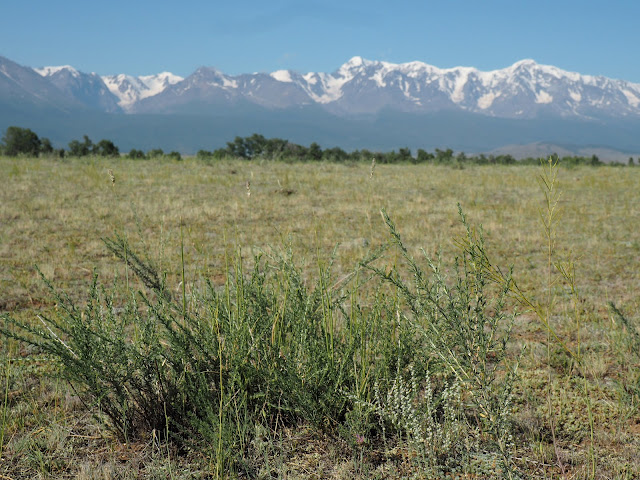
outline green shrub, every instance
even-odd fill
[[[398,248],[405,261],[406,273],[394,268],[388,271],[367,265],[380,278],[394,287],[398,293],[397,315],[399,323],[407,324],[405,330],[417,336],[421,341],[407,357],[411,359],[410,370],[401,377],[398,372],[382,380],[387,394],[386,401],[376,394],[376,409],[382,417],[403,431],[408,438],[420,439],[420,444],[432,444],[435,450],[426,453],[432,464],[436,454],[445,452],[458,458],[476,454],[478,449],[491,453],[489,463],[498,462],[504,470],[512,468],[510,454],[513,444],[511,417],[512,389],[516,380],[517,362],[512,366],[507,363],[507,347],[516,314],[504,311],[510,288],[510,274],[500,290],[491,289],[492,281],[486,269],[476,261],[485,250],[483,235],[471,229],[460,209],[460,214],[467,231],[460,257],[455,259],[453,267],[454,277],[448,280],[440,258],[436,262],[425,254],[427,269],[422,268],[404,246],[394,224],[383,210],[383,216],[391,234],[392,243]],[[450,450],[451,444],[461,448],[466,438],[474,432],[483,438],[482,445],[476,444],[470,452]],[[441,405],[438,417],[448,425],[444,431],[433,428],[435,405]],[[435,389],[440,395],[434,400],[431,382],[438,379],[441,384]],[[458,393],[460,388],[466,399],[463,407]],[[420,398],[422,411],[413,409]],[[425,380],[416,388],[416,376]]]
[[[256,256],[249,272],[239,254],[231,264],[224,287],[216,287],[205,278],[187,299],[185,287],[177,298],[153,263],[138,256],[121,236],[106,240],[106,246],[136,274],[147,290],[120,294],[101,285],[96,274],[82,308],[44,278],[58,306],[55,315],[40,317],[40,326],[6,316],[0,333],[38,347],[60,363],[62,374],[75,385],[84,401],[108,419],[110,426],[125,440],[153,432],[183,448],[201,447],[214,455],[218,473],[246,464],[244,457],[257,426],[272,428],[306,422],[355,442],[407,442],[417,453],[418,465],[436,472],[461,468],[481,457],[510,469],[510,398],[515,369],[506,367],[505,354],[513,317],[503,313],[505,292],[488,292],[484,270],[474,265],[466,252],[454,264],[455,277],[448,281],[439,263],[427,259],[427,270],[419,266],[403,245],[392,221],[384,214],[393,245],[401,250],[408,271],[392,268],[389,272],[377,265],[385,249],[364,260],[354,272],[337,282],[331,273],[331,260],[325,266],[319,258],[317,280],[308,285],[290,250]]]
[[[131,149],[133,150],[130,150],[127,156],[132,159],[146,159],[147,157],[143,150]]]
[[[147,152],[147,157],[150,158],[156,158],[164,156],[164,152],[163,150],[158,148],[159,149],[152,149]]]

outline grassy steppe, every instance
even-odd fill
[[[471,223],[484,226],[487,250],[495,265],[513,266],[515,280],[533,301],[546,302],[548,287],[548,247],[540,217],[546,207],[539,183],[540,168],[525,166],[501,167],[483,166],[383,165],[291,164],[279,162],[133,160],[0,158],[0,173],[5,180],[0,193],[0,312],[28,322],[55,311],[56,304],[33,266],[80,304],[84,301],[95,268],[105,284],[135,282],[100,239],[124,234],[136,250],[149,254],[168,275],[167,285],[178,298],[182,291],[182,254],[184,259],[186,285],[194,289],[199,278],[209,278],[217,287],[225,284],[228,259],[240,248],[249,265],[255,252],[291,245],[304,278],[311,283],[318,279],[318,263],[327,263],[335,247],[334,278],[343,279],[374,247],[389,242],[389,232],[379,212],[383,207],[392,217],[410,254],[420,257],[420,247],[433,256],[440,248],[444,259],[461,253],[450,239],[465,234],[456,209],[459,202]],[[640,468],[640,346],[606,304],[612,301],[638,327],[640,273],[640,168],[586,167],[567,169],[559,166],[560,218],[556,226],[555,259],[575,259],[579,326],[568,289],[555,274],[551,290],[555,298],[550,321],[559,337],[583,358],[579,365],[551,338],[533,313],[524,310],[516,319],[507,352],[512,362],[524,347],[513,398],[513,461],[518,474],[538,478],[636,478]],[[212,475],[211,457],[199,451],[179,451],[154,432],[126,443],[98,421],[70,384],[59,379],[57,366],[39,350],[2,337],[0,478],[185,478]],[[400,437],[390,447],[375,437],[361,447],[351,445],[337,430],[303,422],[264,432],[252,442],[253,473],[261,478],[399,478],[412,475],[420,479],[421,465],[414,463]],[[381,261],[389,268],[402,262],[399,250],[389,250]]]

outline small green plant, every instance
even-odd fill
[[[414,443],[427,444],[432,450],[424,456],[433,467],[434,458],[445,455],[447,464],[474,454],[457,452],[448,448],[452,444],[463,445],[462,439],[474,431],[480,436],[482,448],[494,452],[503,471],[512,471],[511,452],[513,448],[511,417],[512,391],[519,363],[507,361],[507,347],[515,316],[506,312],[505,305],[511,284],[509,278],[499,291],[490,291],[490,279],[482,265],[475,262],[479,251],[484,252],[484,237],[470,228],[461,209],[460,215],[467,232],[465,247],[453,265],[454,277],[449,279],[443,268],[441,259],[434,261],[424,253],[428,269],[423,269],[405,247],[394,223],[383,209],[382,215],[391,235],[391,244],[399,249],[407,267],[407,276],[396,268],[384,270],[367,261],[363,265],[396,290],[398,301],[394,306],[399,325],[403,325],[408,338],[417,337],[420,342],[411,348],[420,353],[411,357],[416,362],[409,365],[398,359],[395,376],[388,376],[384,387],[388,393],[385,399],[376,394],[376,411],[396,429],[402,431]],[[440,431],[434,423],[436,404],[441,411],[436,417],[445,419]],[[424,380],[418,396],[416,370]],[[418,399],[423,412],[419,415],[414,408]],[[434,393],[430,382],[439,379],[439,384]],[[460,394],[466,398],[465,405],[461,407]]]
[[[609,307],[614,316],[618,321],[621,329],[626,332],[627,342],[633,356],[640,362],[640,326],[621,311],[613,302],[609,302]],[[640,373],[636,371],[632,373],[631,381],[624,384],[623,389],[632,402],[636,404],[636,408],[640,408]]]
[[[399,371],[390,379],[384,394],[379,383],[374,384],[374,397],[369,406],[378,418],[383,435],[386,440],[387,425],[400,435],[400,439],[406,442],[410,450],[407,455],[417,457],[419,465],[434,474],[442,474],[442,467],[460,461],[460,457],[464,455],[465,438],[470,432],[464,421],[464,407],[461,396],[461,384],[455,379],[437,393],[431,382],[431,374],[428,370],[424,372],[423,381],[418,380],[414,367],[410,364],[408,379]],[[476,447],[478,442],[473,442]]]

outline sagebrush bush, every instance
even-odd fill
[[[438,405],[441,411],[438,418],[447,425],[447,431],[436,434],[440,441],[423,442],[433,446],[434,453],[444,445],[464,445],[464,439],[476,432],[480,434],[482,448],[494,452],[505,469],[510,467],[510,456],[513,445],[511,418],[512,408],[511,401],[518,363],[507,364],[507,347],[516,313],[506,313],[505,308],[509,293],[510,276],[500,289],[495,289],[486,268],[478,263],[477,251],[485,252],[484,239],[481,231],[472,230],[460,208],[461,219],[466,228],[465,245],[449,272],[445,271],[440,258],[435,261],[424,254],[427,269],[422,268],[404,246],[394,224],[383,210],[383,217],[390,231],[392,243],[399,249],[405,261],[406,275],[397,268],[386,271],[369,264],[364,264],[398,291],[397,314],[399,321],[420,340],[419,345],[414,345],[411,368],[403,380],[397,376],[388,378],[386,388],[394,395],[383,406],[378,398],[378,411],[387,412],[390,405],[395,416],[391,416],[392,424],[402,425],[407,436],[416,438],[416,417],[411,407],[406,406],[399,410],[393,403],[419,403],[425,411],[421,424],[424,429],[433,417],[433,404]],[[414,369],[418,369],[425,378],[419,391],[413,386],[409,391],[402,385],[416,385]],[[460,389],[465,399],[463,406],[459,397],[451,393]],[[431,382],[440,379],[440,384],[433,393]],[[451,412],[464,411],[457,422]],[[397,418],[398,412],[407,412],[400,424]]]
[[[276,430],[281,426],[306,422],[355,442],[409,442],[420,464],[438,471],[465,469],[470,460],[483,454],[509,468],[511,443],[511,390],[517,365],[507,365],[505,353],[514,316],[504,312],[507,289],[497,291],[489,289],[485,271],[465,249],[449,270],[427,257],[425,270],[409,255],[392,221],[383,213],[393,246],[401,250],[407,271],[397,267],[387,271],[378,265],[384,250],[364,260],[353,272],[337,282],[331,273],[331,262],[318,262],[317,278],[312,284],[304,276],[290,250],[256,255],[248,272],[240,254],[230,260],[225,286],[216,286],[207,279],[192,287],[188,303],[185,286],[176,298],[153,263],[136,254],[124,237],[105,240],[107,248],[138,276],[146,289],[141,291],[104,287],[95,275],[83,306],[79,306],[45,279],[57,304],[55,314],[40,317],[35,325],[5,315],[1,333],[39,347],[60,364],[62,374],[72,383],[88,406],[107,418],[111,426],[124,440],[153,432],[183,448],[199,448],[211,452],[218,476],[233,469],[250,469],[244,456],[258,426]],[[484,248],[482,239],[467,229],[468,240],[477,248]]]

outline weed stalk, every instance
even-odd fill
[[[9,385],[10,371],[11,363],[9,355],[8,348],[6,350],[5,380],[4,385],[4,391],[2,409],[2,417],[0,427],[0,459],[2,459],[4,448],[4,444],[5,434],[7,423]]]
[[[556,424],[553,410],[552,399],[554,394],[553,388],[551,358],[552,336],[551,316],[554,302],[553,287],[556,282],[553,278],[557,220],[558,222],[558,205],[560,194],[557,189],[557,179],[558,169],[557,158],[554,162],[553,157],[549,157],[546,165],[541,162],[542,168],[542,173],[539,177],[540,187],[545,199],[545,208],[539,211],[547,246],[547,281],[545,286],[546,300],[543,310],[544,320],[547,336],[546,342],[548,379],[547,384],[547,400],[551,433],[556,459],[564,475],[565,468],[559,454],[559,449],[556,434]]]

